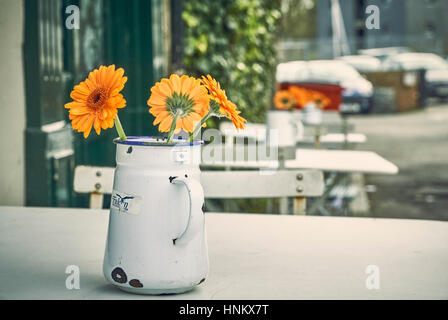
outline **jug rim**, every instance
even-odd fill
[[[124,141],[119,138],[116,138],[112,141],[116,144],[121,144],[139,146],[159,146],[163,147],[184,146],[192,146],[201,145],[205,142],[201,140],[196,140],[191,142],[184,139],[182,137],[174,138],[172,143],[167,143],[167,137],[155,136],[126,136],[127,140]]]

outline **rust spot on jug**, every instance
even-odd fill
[[[114,281],[115,281],[119,283],[125,283],[127,282],[127,278],[126,274],[122,268],[118,267],[117,267],[112,271],[111,275]]]
[[[138,288],[142,288],[143,286],[139,280],[137,279],[133,279],[129,281],[129,285],[131,285],[133,287]]]

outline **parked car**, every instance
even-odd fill
[[[361,55],[366,55],[374,57],[382,61],[393,55],[410,52],[412,51],[407,47],[397,46],[393,47],[388,47],[376,48],[364,49],[358,50],[358,54]]]
[[[313,60],[311,61],[293,61],[279,64],[277,67],[276,78],[277,83],[298,83],[302,82],[315,83],[324,83],[337,84],[343,87],[342,98],[342,103],[340,107],[340,111],[346,113],[368,113],[372,105],[373,87],[370,81],[366,80],[355,68],[343,61],[337,60]]]
[[[352,66],[359,72],[370,72],[379,71],[381,68],[381,61],[377,58],[373,56],[365,55],[351,55],[347,56],[341,56],[336,59],[341,60],[347,63]]]
[[[448,62],[438,55],[431,53],[404,53],[391,56],[384,61],[382,66],[383,70],[404,70],[406,71],[422,69],[426,71],[425,76],[425,84],[426,94],[431,97],[438,97],[444,99],[448,98]]]

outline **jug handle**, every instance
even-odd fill
[[[181,177],[176,177],[170,181],[174,184],[183,184],[187,189],[189,197],[189,212],[187,224],[184,230],[177,238],[173,239],[173,244],[177,244],[181,242],[187,242],[192,239],[204,222],[202,208],[204,201],[204,194],[202,186],[198,180],[185,178]]]

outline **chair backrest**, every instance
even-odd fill
[[[239,171],[202,171],[201,180],[206,198],[222,199],[243,198],[269,198],[292,197],[313,197],[322,195],[324,187],[322,171],[313,170],[284,170],[266,171],[262,172],[253,170],[250,171],[243,170]]]
[[[270,198],[293,197],[297,198],[314,197],[322,195],[324,190],[323,172],[315,170],[277,170],[269,171],[239,170],[237,171],[201,171],[201,181],[204,191],[205,198],[221,199],[244,198]],[[90,208],[102,208],[102,195],[112,193],[113,185],[114,168],[108,167],[78,166],[75,168],[74,187],[75,192],[82,193],[91,193]]]
[[[77,166],[75,169],[74,178],[74,191],[78,193],[90,193],[90,203],[89,207],[93,209],[98,209],[103,207],[103,194],[112,194],[114,174],[114,167],[78,166]]]

